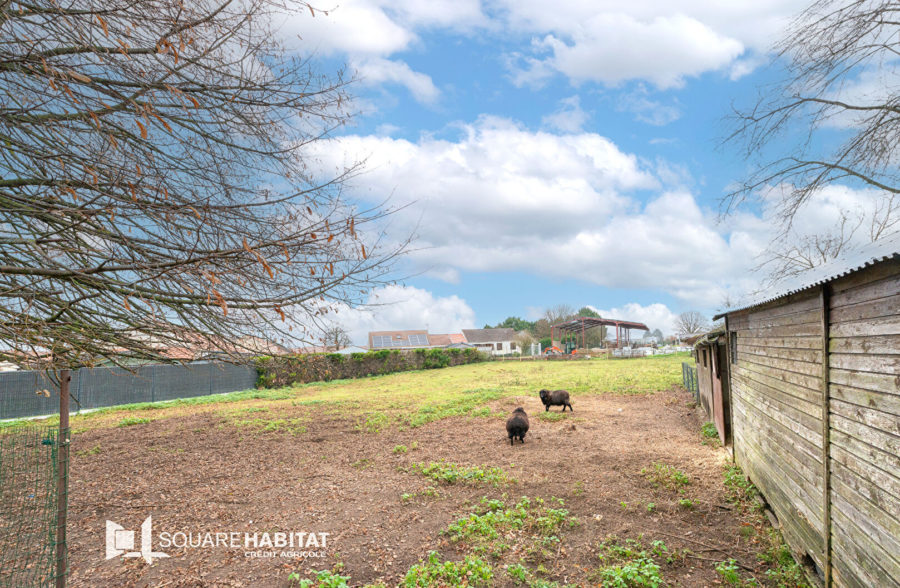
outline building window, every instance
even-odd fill
[[[731,363],[736,366],[738,362],[737,347],[737,332],[732,330],[729,334],[730,339],[729,342],[731,359]]]
[[[517,347],[515,342],[512,342],[510,345],[511,352],[512,351],[516,351]]]
[[[703,366],[704,368],[707,367],[707,349],[705,346],[702,350]]]

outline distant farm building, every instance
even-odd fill
[[[900,586],[900,235],[856,251],[802,276],[768,296],[723,313],[725,328],[697,342],[697,362],[702,404],[716,424],[722,441],[731,444],[735,461],[762,492],[794,554],[830,586]]]

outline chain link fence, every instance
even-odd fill
[[[56,585],[57,555],[65,553],[65,545],[57,545],[57,517],[60,511],[65,511],[65,492],[59,497],[59,429],[46,427],[30,427],[0,434],[0,587],[16,588],[38,586],[52,586]],[[67,467],[63,472],[63,490],[66,483]],[[64,503],[60,510],[60,499]]]
[[[82,368],[73,372],[71,381],[72,411],[143,402],[152,402],[246,390],[256,387],[257,375],[256,367],[215,362],[181,365],[150,365],[137,367],[130,371],[123,368]],[[57,414],[59,401],[57,387],[44,372],[32,371],[0,372],[0,419],[6,419]]]

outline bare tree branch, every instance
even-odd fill
[[[359,163],[325,177],[308,149],[348,121],[351,105],[343,72],[323,76],[310,60],[290,54],[279,42],[273,24],[288,11],[313,10],[305,2],[288,0],[200,0],[184,3],[155,0],[35,0],[0,2],[0,244],[0,359],[58,368],[137,359],[168,361],[164,347],[192,345],[236,352],[244,336],[312,340],[320,331],[320,321],[338,305],[358,303],[372,286],[388,281],[391,262],[406,250],[409,240],[389,241],[378,229],[391,210],[383,206],[360,210],[342,197],[342,186],[362,169]]]

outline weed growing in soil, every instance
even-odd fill
[[[513,547],[506,541],[511,541],[523,547],[528,561],[540,561],[552,556],[560,540],[557,534],[567,526],[574,526],[579,523],[564,507],[563,499],[551,498],[549,506],[544,499],[523,497],[511,507],[501,500],[483,498],[478,508],[471,514],[454,522],[443,532],[453,542],[467,543],[476,553],[487,553],[498,558]]]
[[[80,457],[99,454],[101,451],[101,447],[99,444],[89,449],[78,451],[75,454]]]
[[[438,554],[432,550],[424,562],[411,567],[407,573],[401,585],[405,588],[427,588],[447,586],[470,586],[475,587],[492,585],[493,571],[490,565],[476,557],[468,556],[461,562],[455,562],[449,561],[441,562]]]
[[[663,487],[672,490],[680,490],[685,486],[690,485],[690,480],[685,473],[673,467],[659,462],[653,463],[653,471],[647,468],[643,468],[640,473],[646,477],[654,487]]]
[[[663,582],[659,567],[653,556],[664,557],[671,563],[674,559],[664,542],[660,541],[653,542],[651,551],[647,551],[639,540],[630,539],[620,542],[617,537],[613,536],[600,543],[598,556],[601,561],[601,567],[590,575],[589,579],[605,587],[618,588],[646,587],[658,588]]]
[[[472,484],[482,483],[491,485],[496,487],[517,482],[501,468],[497,467],[466,466],[440,461],[442,462],[433,462],[426,465],[422,463],[413,464],[412,469],[424,476],[442,483],[453,484],[460,482]]]
[[[730,559],[718,563],[715,568],[717,573],[722,577],[722,581],[727,585],[737,588],[741,588],[747,585],[744,582],[741,577],[739,567],[734,559]],[[753,583],[749,585],[755,585],[755,581]]]
[[[719,438],[718,431],[714,423],[710,422],[705,422],[701,428],[701,444],[710,446],[714,448],[721,447],[721,442]]]
[[[395,454],[403,454],[407,453],[408,449],[407,446],[403,445],[396,445],[393,450],[392,452]]]
[[[758,494],[758,492],[754,485],[745,477],[740,467],[735,464],[726,465],[724,474],[726,491],[730,502],[742,506],[742,510],[746,510],[751,504],[756,505],[755,499]]]
[[[365,416],[363,422],[356,424],[356,429],[362,431],[369,433],[379,433],[390,425],[390,418],[386,413],[380,412],[374,412]]]
[[[724,481],[729,501],[740,507],[742,513],[751,520],[742,527],[742,532],[752,543],[762,543],[766,546],[757,556],[758,561],[773,566],[765,572],[768,583],[779,588],[804,588],[808,587],[802,568],[795,560],[779,532],[771,527],[763,514],[764,506],[756,500],[759,493],[755,486],[745,477],[740,467],[735,464],[726,464],[724,471]],[[742,580],[737,570],[732,570],[735,560],[727,560],[717,565],[716,569],[727,583],[735,578],[732,572],[737,573],[737,583],[729,584],[736,587],[757,586],[756,579]]]
[[[543,411],[539,412],[537,418],[543,421],[552,422],[556,422],[568,419],[571,412],[567,413],[555,411],[555,412]]]
[[[126,417],[119,421],[117,427],[124,427],[149,423],[153,420],[149,418],[133,417]]]
[[[438,498],[440,495],[439,491],[434,486],[429,486],[424,489],[413,493],[405,493],[401,495],[401,502],[405,503],[410,501],[417,497],[425,497]]]
[[[295,572],[290,574],[288,578],[290,585],[299,588],[345,588],[349,587],[348,581],[350,580],[350,576],[343,576],[327,570],[316,572],[316,580],[305,579],[301,579],[299,574]]]
[[[696,503],[693,500],[686,498],[684,499],[680,499],[679,502],[679,506],[681,507],[689,510],[693,509]]]
[[[363,458],[351,463],[351,467],[359,469],[366,469],[374,463],[372,459],[368,458]]]
[[[230,421],[233,426],[240,428],[247,428],[257,432],[278,432],[287,433],[291,435],[296,435],[305,433],[307,429],[302,418],[278,418],[274,419],[258,418],[250,419],[236,419]]]

